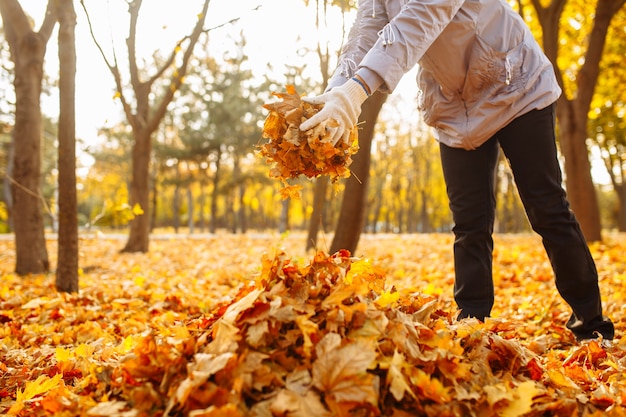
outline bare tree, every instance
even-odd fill
[[[58,195],[59,203],[58,258],[56,276],[56,290],[67,292],[78,292],[78,223],[76,183],[76,146],[75,123],[75,92],[76,58],[75,36],[76,14],[74,9],[73,0],[56,0],[55,5],[59,23],[58,39],[60,108],[58,134]]]
[[[131,222],[128,240],[123,252],[147,252],[149,248],[150,216],[150,188],[149,184],[152,149],[152,136],[159,126],[176,91],[180,88],[195,46],[202,32],[210,0],[205,0],[191,34],[180,40],[169,56],[156,72],[146,80],[141,78],[136,47],[137,25],[142,0],[128,1],[130,20],[129,36],[126,40],[130,75],[130,84],[135,101],[134,106],[126,91],[118,61],[114,51],[112,60],[109,60],[92,31],[92,36],[100,52],[114,79],[118,95],[127,119],[132,128],[134,140],[132,152],[132,176],[130,188],[130,202],[133,207],[140,206],[142,214],[138,214]],[[175,65],[175,70],[168,73],[169,79],[162,91],[156,91],[157,81],[168,77],[167,73]],[[91,28],[91,21],[83,0],[81,4],[87,16]],[[154,103],[150,98],[155,96]],[[182,52],[182,58],[178,58]]]
[[[13,204],[11,209],[15,235],[16,257],[16,273],[21,275],[46,272],[50,269],[45,239],[42,197],[40,189],[41,180],[42,122],[40,99],[42,88],[44,58],[47,44],[57,20],[55,14],[54,1],[49,1],[43,23],[38,31],[33,31],[30,21],[17,0],[0,0],[0,14],[3,20],[5,35],[11,51],[11,58],[14,63],[14,85],[16,98],[15,119],[13,134],[12,187]]]

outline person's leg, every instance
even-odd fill
[[[440,152],[449,201],[454,223],[453,231],[455,236],[454,247],[454,259],[455,273],[454,296],[460,311],[459,318],[473,317],[483,320],[489,316],[494,302],[494,291],[492,275],[492,263],[493,241],[492,236],[495,213],[495,194],[494,190],[495,168],[499,151],[497,141],[491,140],[472,152],[440,144]]]
[[[554,132],[554,105],[542,110],[535,110],[514,120],[496,135],[511,167],[520,196],[533,229],[542,237],[544,246],[554,271],[557,289],[566,302],[572,307],[573,313],[567,325],[578,339],[595,338],[597,332],[607,339],[612,339],[614,335],[613,323],[602,315],[602,308],[596,267],[576,217],[570,209],[562,183],[562,176],[558,160]]]

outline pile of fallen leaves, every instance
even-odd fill
[[[333,183],[339,179],[349,177],[350,173],[349,166],[352,162],[352,155],[358,151],[358,132],[356,126],[352,128],[349,144],[341,140],[334,146],[330,140],[330,132],[338,123],[332,119],[327,119],[309,131],[300,131],[300,124],[310,118],[321,109],[323,105],[314,105],[302,101],[294,86],[288,85],[285,92],[272,94],[283,101],[272,103],[268,103],[263,106],[270,112],[265,120],[263,128],[263,138],[270,139],[260,147],[258,153],[271,166],[269,174],[271,178],[279,179],[284,184],[280,194],[285,198],[291,197],[298,198],[301,185],[289,185],[288,180],[296,178],[302,175],[308,178],[315,178],[324,175],[328,175]]]
[[[253,247],[253,240],[215,238],[207,242],[158,242],[148,254],[122,257],[124,264],[96,264],[80,278],[85,289],[74,295],[53,293],[51,279],[36,277],[22,285],[20,279],[4,272],[0,295],[0,413],[22,416],[292,416],[521,416],[626,415],[626,346],[617,338],[610,348],[595,342],[576,344],[564,326],[568,311],[554,307],[549,314],[542,310],[547,305],[543,264],[528,243],[507,242],[507,249],[494,253],[496,284],[510,283],[521,293],[499,304],[496,310],[510,309],[506,318],[455,321],[455,311],[449,297],[433,294],[448,284],[449,263],[442,257],[449,252],[449,239],[427,234],[418,238],[388,238],[381,258],[353,257],[346,250],[330,255],[320,250],[307,261],[294,261],[281,249],[263,256],[253,273],[248,271],[259,250],[239,250],[240,258],[213,268],[229,249]],[[626,243],[593,248],[601,275],[611,273],[608,309],[617,325],[619,338],[623,321],[617,303],[623,294],[624,264],[621,255]],[[105,253],[92,254],[86,263],[113,256],[115,247],[109,246]],[[380,248],[382,236],[369,243]],[[259,241],[258,248],[267,247],[267,241]],[[534,298],[534,307],[525,304]]]

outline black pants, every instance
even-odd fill
[[[532,228],[540,235],[554,272],[558,291],[574,312],[566,325],[578,339],[594,338],[598,331],[606,340],[614,337],[613,323],[603,315],[596,267],[578,223],[570,208],[562,184],[562,176],[557,157],[554,130],[554,104],[544,109],[532,111],[514,120],[477,149],[472,151],[440,145],[441,156],[450,207],[453,215],[455,277],[454,298],[461,312],[459,318],[474,317],[482,320],[490,315],[494,300],[492,273],[493,229],[496,207],[494,182],[499,145],[507,157],[522,201]]]

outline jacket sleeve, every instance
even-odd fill
[[[326,88],[327,91],[344,83],[355,74],[363,58],[377,41],[379,33],[389,20],[385,8],[384,3],[379,0],[359,0],[358,2],[356,18],[349,33],[338,60],[338,65]]]
[[[377,23],[362,22],[356,29],[358,34],[352,36],[362,40],[359,48],[369,48],[363,57],[359,62],[358,67],[364,67],[378,74],[383,80],[383,84],[379,89],[384,92],[392,92],[395,88],[404,74],[416,65],[429,48],[455,16],[465,0],[409,0],[395,17],[380,29],[380,36],[374,27],[379,27],[380,21],[369,16],[361,14],[360,19],[366,21],[372,19]],[[359,7],[363,7],[367,3],[371,3],[371,0],[359,1]]]

